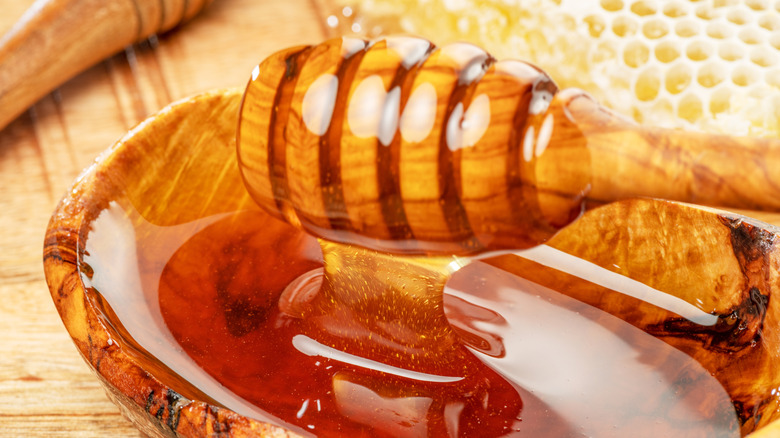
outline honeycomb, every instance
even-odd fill
[[[441,44],[464,40],[480,45],[500,59],[517,58],[533,62],[550,74],[561,87],[577,87],[585,89],[606,105],[642,123],[739,135],[780,137],[780,0],[372,0],[340,0],[339,12],[328,17],[328,25],[345,31],[367,35],[401,32],[419,35]]]

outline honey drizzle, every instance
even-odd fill
[[[473,46],[449,46],[437,51],[431,46],[408,67],[401,58],[390,70],[363,60],[397,42],[383,39],[373,44],[348,38],[280,52],[260,66],[247,91],[239,134],[241,148],[259,147],[262,153],[242,155],[242,167],[250,192],[262,206],[293,225],[322,237],[323,267],[298,273],[273,256],[297,258],[301,249],[277,243],[250,248],[246,232],[237,240],[230,229],[189,247],[170,260],[160,278],[159,301],[168,326],[191,357],[211,375],[265,412],[259,416],[305,434],[314,429],[326,436],[357,432],[392,435],[420,433],[405,423],[422,423],[426,435],[443,436],[465,433],[495,435],[521,432],[555,436],[572,433],[570,425],[518,383],[518,375],[505,376],[496,371],[514,365],[499,361],[507,341],[497,332],[480,332],[476,318],[463,318],[456,329],[445,314],[444,288],[451,275],[466,262],[446,255],[535,246],[578,217],[590,177],[588,138],[579,129],[571,111],[584,95],[572,90],[556,94],[557,88],[543,73],[532,68],[516,72]],[[385,79],[391,70],[390,84],[409,86],[399,90],[399,101],[409,104],[418,81],[434,90],[435,114],[424,137],[405,136],[402,127],[393,131],[389,148],[382,130],[389,123],[380,112],[377,130],[366,136],[347,125],[357,80],[372,72]],[[389,188],[367,195],[345,181],[345,155],[361,153],[341,147],[352,139],[365,138],[380,160],[368,173],[381,188],[388,178]],[[188,327],[180,282],[218,304],[207,316],[219,331],[198,337],[200,327]],[[506,161],[492,191],[479,197],[463,179],[497,152],[487,146],[497,146]],[[501,138],[490,138],[489,121],[468,119],[467,113],[482,98],[511,101],[499,114],[512,122]],[[189,280],[178,270],[192,269],[192,255],[209,253],[199,246],[215,245],[215,254],[231,256],[222,264],[214,262],[204,281]],[[501,75],[525,93],[480,92],[485,84]],[[273,92],[273,104],[260,115],[253,114],[252,91]],[[414,169],[416,152],[430,173],[413,175],[437,184],[419,185],[403,169]],[[326,412],[314,424],[301,421],[312,399]],[[399,422],[377,412],[388,405],[406,411]],[[294,273],[302,275],[282,288],[262,286]],[[313,115],[304,108],[321,78],[320,91]],[[256,238],[273,238],[275,226],[254,228]],[[468,123],[485,122],[467,142]],[[729,436],[736,427],[729,416],[726,427],[715,431]],[[281,235],[305,240],[300,233],[288,228]],[[400,107],[392,117],[396,127],[404,122]],[[320,358],[338,371],[322,372]],[[252,228],[252,221],[237,220],[235,226]],[[731,413],[733,407],[727,400],[719,412]],[[375,248],[394,250],[402,255],[388,255]],[[455,309],[473,311],[474,307],[464,303]],[[710,400],[691,402],[696,410]],[[512,314],[510,301],[501,311]],[[583,105],[591,117],[595,106]],[[255,378],[259,387],[245,388]],[[213,351],[235,354],[225,358]],[[408,187],[421,189],[410,196]],[[491,348],[479,349],[482,340]],[[301,394],[308,397],[297,407]],[[226,244],[218,237],[232,237]]]

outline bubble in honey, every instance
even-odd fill
[[[686,49],[686,56],[690,59],[694,61],[703,61],[709,58],[712,54],[714,50],[712,45],[705,41],[698,40],[693,42],[689,43]]]
[[[646,16],[655,14],[657,12],[658,6],[656,1],[646,0],[641,0],[633,3],[630,8],[631,12],[639,16]]]
[[[620,37],[624,37],[629,36],[636,34],[638,27],[638,22],[634,19],[630,17],[626,16],[617,16],[613,21],[612,26],[612,30],[614,34]]]
[[[661,74],[659,68],[649,68],[642,71],[637,79],[635,86],[635,96],[641,101],[652,101],[658,94],[661,83]]]
[[[656,59],[664,63],[670,63],[677,59],[680,55],[680,51],[679,44],[674,41],[665,41],[656,46],[655,51],[654,51]]]
[[[666,78],[665,82],[667,91],[671,94],[679,94],[691,83],[692,77],[692,72],[690,67],[685,64],[677,64],[666,73]]]
[[[647,38],[652,39],[657,39],[662,37],[669,33],[669,26],[664,20],[658,19],[654,19],[645,23],[642,27],[642,32]]]
[[[697,82],[702,86],[706,88],[711,88],[716,86],[721,83],[726,79],[725,74],[727,70],[722,64],[713,61],[706,64],[699,68],[697,76]]]
[[[649,50],[647,46],[640,41],[636,40],[628,44],[624,50],[624,61],[628,66],[636,68],[647,63],[649,56]]]

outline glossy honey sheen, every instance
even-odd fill
[[[354,289],[340,297],[321,287],[323,257],[315,240],[259,212],[224,214],[173,227],[157,227],[115,204],[99,215],[85,244],[85,280],[132,341],[158,361],[158,376],[172,382],[176,391],[303,434],[321,436],[565,436],[582,433],[592,436],[739,436],[740,422],[728,394],[703,366],[666,343],[567,294],[577,296],[579,286],[606,301],[630,292],[591,288],[601,274],[580,279],[566,260],[555,270],[536,265],[548,278],[536,275],[536,283],[479,262],[456,273],[442,297],[437,289],[420,293],[414,278],[397,271],[399,291],[408,286],[414,297],[393,296],[386,290]],[[440,346],[434,353],[420,361],[420,346]],[[296,278],[315,283],[313,288],[289,288]],[[357,266],[342,275],[358,285]],[[119,263],[138,266],[138,270],[113,269]],[[656,317],[664,317],[666,310],[650,305]],[[546,287],[568,282],[570,286],[559,291]],[[118,290],[117,285],[138,284],[139,288]],[[426,344],[423,334],[440,333]],[[372,331],[355,322],[368,320]],[[696,322],[696,309],[688,316]]]

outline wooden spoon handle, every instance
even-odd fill
[[[199,12],[210,0],[37,0],[19,21],[0,41],[0,130],[36,101],[76,74],[126,46],[156,33],[168,30]]]
[[[586,138],[591,161],[592,186],[588,196],[592,200],[608,202],[631,197],[644,196],[720,207],[780,212],[780,138],[736,137],[641,126],[600,106],[589,97],[570,102],[567,112]]]

